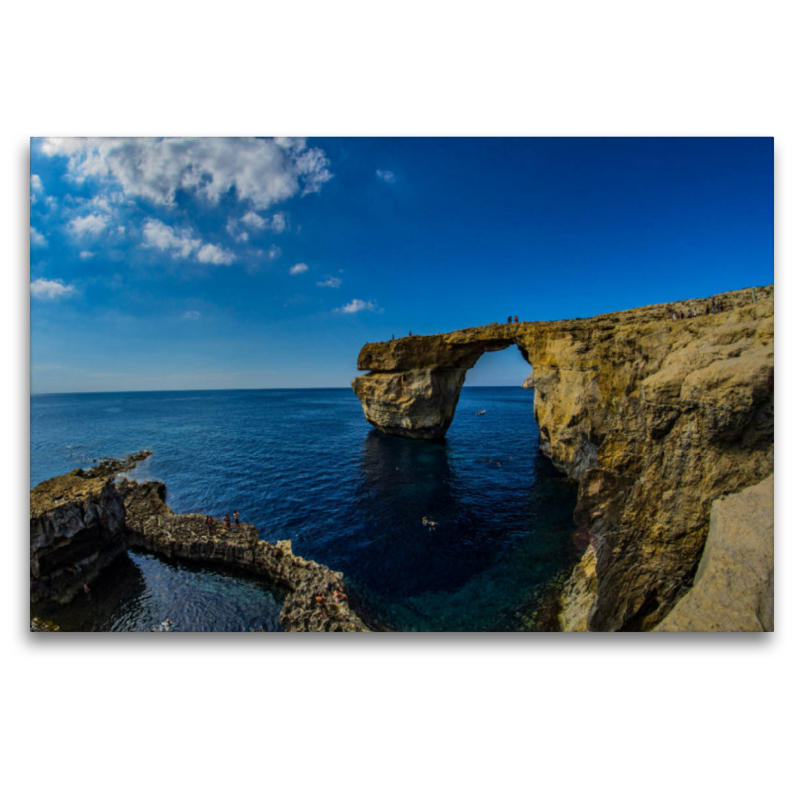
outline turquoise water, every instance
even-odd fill
[[[536,590],[577,557],[572,541],[575,491],[538,450],[538,432],[532,413],[532,392],[520,388],[465,388],[445,442],[414,441],[382,436],[366,423],[359,402],[350,389],[132,393],[36,396],[31,399],[31,485],[78,467],[91,466],[92,459],[150,449],[155,454],[134,471],[133,478],[162,480],[168,485],[168,501],[175,511],[207,513],[220,517],[238,508],[242,519],[257,525],[264,540],[292,539],[295,553],[342,571],[387,626],[404,630],[513,630]],[[276,630],[280,602],[266,587],[251,580],[134,554],[111,588],[98,584],[89,602],[80,597],[69,610],[71,629],[148,630],[167,618],[182,630]],[[423,525],[425,515],[437,523],[435,527]]]

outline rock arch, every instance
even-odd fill
[[[410,337],[363,347],[357,368],[370,371],[351,382],[368,421],[382,432],[412,438],[442,438],[452,420],[466,373],[484,353],[517,345],[532,369],[525,386],[535,389],[534,415],[539,426],[541,451],[579,485],[575,522],[590,535],[590,545],[561,594],[561,624],[567,630],[649,630],[655,627],[692,584],[706,539],[712,501],[764,480],[774,472],[774,287],[768,286],[730,292],[712,298],[723,311],[704,315],[712,299],[692,299],[581,319],[482,326],[446,334]],[[722,591],[713,602],[738,607],[743,599]]]
[[[517,334],[522,324],[495,325],[447,334],[428,336],[411,336],[389,342],[369,344],[362,349],[358,361],[358,368],[370,372],[354,379],[351,384],[363,407],[366,419],[383,433],[417,439],[438,439],[444,437],[452,421],[467,371],[473,367],[484,353],[504,350],[513,345],[517,345],[526,361],[530,364],[524,345]]]

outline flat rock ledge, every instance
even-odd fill
[[[203,514],[175,514],[165,502],[166,488],[164,483],[154,481],[143,483],[122,479],[115,485],[124,499],[129,545],[172,558],[235,567],[278,586],[288,593],[278,620],[285,631],[294,632],[308,631],[365,632],[371,630],[346,600],[334,602],[332,594],[335,589],[347,593],[343,575],[320,564],[294,555],[289,540],[279,542],[275,545],[259,539],[258,528],[244,522],[229,528],[216,518],[209,527]],[[325,603],[318,603],[315,598],[321,594],[325,597]]]

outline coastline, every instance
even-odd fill
[[[351,590],[341,573],[293,554],[289,539],[273,544],[259,539],[258,528],[243,522],[235,525],[198,514],[175,514],[166,502],[166,485],[158,481],[139,482],[119,476],[152,454],[146,450],[123,459],[105,459],[89,471],[77,470],[38,485],[31,493],[31,631],[54,630],[48,620],[35,620],[34,610],[49,601],[65,605],[83,591],[87,593],[96,577],[128,549],[149,552],[175,559],[237,569],[278,588],[285,597],[280,616],[281,627],[287,632],[311,631],[364,632],[371,630],[350,605]]]

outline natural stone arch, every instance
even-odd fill
[[[418,439],[438,439],[444,437],[453,419],[467,371],[473,367],[484,353],[504,350],[513,345],[518,347],[525,360],[529,363],[527,352],[517,335],[520,324],[496,324],[443,335],[406,337],[394,341],[366,345],[359,354],[358,369],[371,371],[353,380],[352,386],[362,405],[367,420],[383,433]]]
[[[774,424],[774,287],[768,286],[618,312],[585,319],[484,326],[455,332],[367,345],[360,354],[358,368],[372,371],[352,382],[368,420],[380,430],[413,438],[442,437],[452,417],[466,370],[486,351],[517,344],[532,370],[526,385],[535,389],[534,416],[539,428],[538,446],[560,470],[579,483],[575,522],[590,533],[590,546],[563,589],[561,623],[568,630],[648,630],[657,625],[692,584],[703,549],[713,500],[766,479],[773,472]],[[717,603],[733,603],[737,599],[727,595],[714,598]],[[724,310],[705,314],[701,310],[715,306]]]

